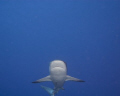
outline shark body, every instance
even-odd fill
[[[60,89],[63,90],[64,89],[63,86],[66,80],[67,81],[72,80],[70,81],[84,82],[83,80],[72,77],[68,75],[67,74],[67,67],[66,63],[60,60],[55,60],[51,62],[50,65],[49,69],[50,73],[51,74],[45,77],[40,79],[33,82],[31,83],[39,83],[47,81],[52,81],[54,85],[54,89],[49,88],[44,86],[40,86],[47,91],[51,96],[55,96],[53,95],[56,94]]]

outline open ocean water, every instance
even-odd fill
[[[54,89],[52,82],[45,82],[36,84],[30,83],[36,80],[49,75],[49,63],[55,59],[66,61],[68,69],[68,74],[74,77],[79,78],[87,82],[73,82],[71,81],[65,82],[64,87],[65,90],[60,90],[56,96],[120,96],[120,0],[0,0],[0,96],[50,96],[45,90],[40,87],[40,85],[46,86]]]

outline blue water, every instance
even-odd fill
[[[120,0],[92,0],[94,1],[86,0],[51,0],[16,0],[9,1],[1,0],[0,3],[0,96],[50,96],[47,92],[40,87],[40,85],[46,86],[52,88],[54,87],[52,82],[45,82],[37,84],[30,83],[36,80],[46,76],[49,74],[49,63],[53,60],[57,59],[65,61],[67,64],[68,70],[68,74],[86,81],[82,83],[74,82],[70,81],[66,82],[64,86],[65,90],[61,90],[56,96],[120,96],[120,9]]]

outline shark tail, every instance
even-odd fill
[[[54,90],[48,87],[42,86],[41,87],[45,90],[52,96],[54,96]]]

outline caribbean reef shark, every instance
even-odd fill
[[[60,60],[55,60],[51,62],[49,67],[50,75],[47,76],[36,81],[32,82],[33,83],[39,83],[47,81],[52,81],[54,85],[54,89],[49,88],[44,86],[40,86],[47,91],[51,96],[53,96],[60,90],[64,90],[63,86],[65,82],[66,81],[70,81],[68,80],[79,82],[86,82],[82,80],[77,78],[72,77],[68,75],[67,74],[67,67],[66,63]]]

